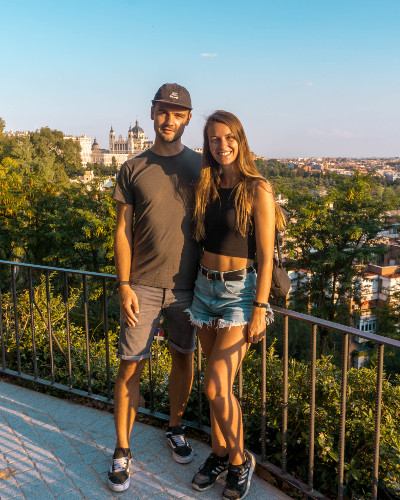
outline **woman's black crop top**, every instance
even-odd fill
[[[215,254],[254,259],[256,252],[256,244],[253,217],[248,225],[245,238],[235,228],[236,217],[235,204],[235,188],[218,188],[219,198],[207,206],[205,214],[205,233],[204,250]]]

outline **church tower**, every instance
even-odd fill
[[[110,131],[109,136],[109,148],[110,152],[114,151],[115,135],[112,125]]]
[[[129,127],[128,134],[127,149],[128,153],[132,152],[134,149],[134,140],[133,133],[131,125]]]

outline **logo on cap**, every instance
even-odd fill
[[[177,92],[173,92],[170,94],[170,98],[176,99],[180,98],[179,97]]]

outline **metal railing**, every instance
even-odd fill
[[[0,260],[0,304],[1,374],[17,377],[81,396],[87,397],[112,404],[112,379],[110,367],[109,321],[108,305],[114,279],[113,275],[50,267],[39,266]],[[322,328],[338,332],[342,335],[339,450],[337,498],[342,499],[344,490],[346,403],[349,340],[351,336],[364,338],[378,346],[377,377],[375,399],[375,416],[372,481],[371,492],[373,500],[378,496],[378,476],[384,353],[384,346],[400,349],[400,342],[356,329],[278,307],[273,307],[274,312],[283,318],[282,338],[283,342],[282,364],[283,368],[281,434],[281,468],[266,461],[266,431],[267,427],[266,386],[266,359],[267,345],[265,336],[261,344],[261,433],[261,455],[258,459],[258,466],[296,488],[311,498],[327,498],[314,489],[315,430],[316,398],[317,329]],[[306,484],[288,473],[288,415],[289,401],[288,397],[289,377],[289,318],[309,324],[311,357],[310,363],[309,402],[310,411],[308,429],[308,479]],[[105,347],[106,396],[94,393],[92,385],[89,301],[88,292],[88,279],[96,281],[97,297],[101,303],[103,331]],[[74,386],[73,364],[71,350],[69,289],[71,280],[76,284],[81,281],[82,295],[80,306],[83,311],[83,326],[85,338],[86,364],[86,390],[79,389]],[[33,374],[24,373],[22,369],[20,344],[21,338],[18,308],[18,287],[28,291]],[[50,284],[54,274],[58,276],[59,290],[63,291],[63,305],[65,309],[66,341],[67,347],[65,353],[53,331],[51,305],[52,297]],[[49,378],[39,377],[41,369],[37,363],[36,326],[35,310],[44,324],[47,332],[50,363]],[[201,346],[197,345],[197,391],[198,423],[191,426],[208,431],[203,425]],[[68,384],[56,383],[54,355],[54,343],[63,356],[68,374]],[[39,273],[44,274],[46,311],[41,310],[35,296],[36,285],[33,278]],[[167,420],[169,416],[155,413],[153,397],[153,364],[150,356],[149,365],[150,408],[138,410]],[[7,362],[7,345],[10,329],[14,332],[16,361]],[[9,329],[5,328],[3,319],[5,302],[3,296],[8,293],[8,308],[12,308],[13,322]],[[238,376],[238,399],[242,400],[242,385],[243,375],[241,366]]]

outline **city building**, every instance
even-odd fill
[[[134,157],[153,146],[154,142],[149,140],[145,135],[144,131],[139,125],[136,119],[135,127],[129,127],[128,134],[125,140],[121,133],[117,139],[112,126],[109,135],[109,149],[101,149],[95,137],[92,145],[90,138],[85,135],[79,136],[65,135],[63,139],[77,141],[81,147],[81,156],[82,166],[86,167],[88,163],[97,163],[109,166],[113,165],[120,166],[127,160]]]
[[[146,136],[139,124],[137,119],[134,128],[129,127],[128,134],[125,140],[121,134],[116,138],[112,125],[109,134],[109,149],[101,149],[95,138],[91,150],[91,163],[99,163],[108,166],[115,164],[119,166],[123,164],[127,160],[134,157],[153,146],[154,142],[149,140]]]
[[[81,147],[81,157],[82,167],[86,167],[87,163],[91,163],[92,161],[91,143],[91,139],[84,134],[81,136],[64,135],[64,139],[71,140],[72,140],[79,143]]]

